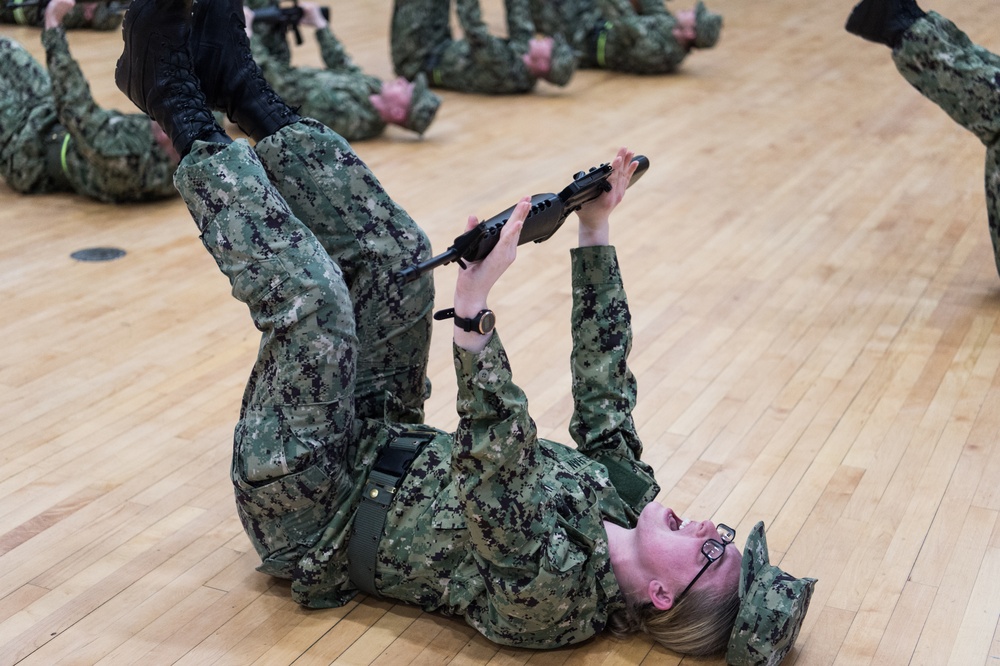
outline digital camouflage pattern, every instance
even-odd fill
[[[640,0],[635,7],[630,0],[531,0],[531,12],[534,21],[540,31],[547,34],[562,34],[579,55],[578,66],[582,68],[598,68],[638,74],[661,74],[675,71],[689,54],[689,49],[679,44],[673,35],[676,19],[667,9],[663,0]]]
[[[464,92],[490,94],[524,93],[533,90],[537,80],[529,71],[522,59],[535,32],[527,0],[505,0],[508,38],[493,36],[482,18],[479,0],[456,0],[456,15],[465,38],[454,39],[449,22],[451,0],[396,0],[391,25],[391,51],[395,72],[411,81],[420,72],[426,73],[431,86]]]
[[[287,43],[279,50],[270,50],[267,45],[274,42],[259,37],[260,27],[255,27],[255,33],[251,39],[251,51],[265,78],[278,95],[297,110],[300,115],[315,118],[351,141],[370,139],[379,136],[385,129],[386,125],[368,97],[381,91],[382,83],[378,78],[364,74],[349,58],[338,41],[327,28],[315,31],[327,69],[291,65]],[[283,43],[286,39],[282,31],[277,31]],[[267,30],[273,30],[272,26],[262,26]]]
[[[703,2],[700,0],[695,4],[695,29],[696,35],[693,47],[700,49],[713,48],[717,43],[720,36],[723,21],[721,15],[709,11]]]
[[[112,3],[104,2],[97,5],[91,18],[86,17],[84,6],[82,2],[74,6],[63,18],[62,23],[63,29],[79,29],[86,28],[104,31],[115,30],[121,26],[123,11],[121,6],[116,7]],[[4,0],[0,5],[0,23],[6,23],[38,27],[42,27],[44,23],[44,6],[37,6],[8,8],[8,2]]]
[[[763,522],[758,522],[751,532],[744,547],[739,587],[740,607],[727,650],[727,663],[731,666],[777,666],[793,647],[809,605],[817,579],[811,578],[795,578],[770,563]]]
[[[893,59],[898,70],[909,83],[948,114],[954,121],[978,137],[986,147],[985,182],[989,231],[994,250],[996,267],[1000,274],[1000,140],[1000,56],[973,43],[954,23],[934,12],[929,12],[925,17],[914,22],[903,34],[900,45],[893,51]]]
[[[391,281],[393,271],[430,256],[426,236],[390,198],[342,138],[312,120],[302,120],[261,141],[254,150],[243,140],[227,145],[197,142],[176,173],[176,183],[202,233],[202,240],[263,333],[259,357],[248,384],[235,434],[232,473],[240,518],[262,560],[261,571],[290,579],[296,601],[311,607],[341,606],[357,592],[347,577],[346,543],[364,481],[381,446],[422,418],[433,287],[430,273],[405,286]],[[461,616],[493,641],[528,647],[552,647],[579,642],[602,630],[609,614],[625,605],[610,566],[604,519],[632,527],[639,511],[659,492],[650,468],[639,460],[641,448],[631,417],[636,384],[625,363],[632,342],[628,309],[613,248],[582,248],[573,252],[573,389],[576,408],[570,430],[579,450],[537,438],[525,396],[512,381],[510,366],[497,333],[478,355],[455,348],[460,424],[454,434],[423,426],[433,437],[413,462],[391,506],[377,558],[376,583],[382,596]],[[632,478],[619,493],[606,466]]]
[[[62,28],[42,31],[42,42],[46,50],[48,73],[15,41],[0,37],[0,154],[0,174],[9,186],[19,192],[32,194],[59,191],[72,191],[105,202],[141,201],[173,196],[175,192],[171,180],[175,166],[165,152],[154,141],[149,118],[142,114],[125,114],[100,108],[93,100],[88,83],[71,55]]]
[[[328,27],[315,30],[325,68],[292,66],[291,53],[285,31],[272,25],[254,25],[250,49],[270,86],[290,105],[297,108],[300,115],[316,119],[351,141],[371,139],[382,134],[387,125],[369,99],[369,95],[381,93],[383,82],[376,77],[365,74],[351,59],[341,43]],[[419,95],[415,94],[414,104],[420,108],[410,128],[422,134],[430,123],[441,100],[428,90]],[[247,5],[258,8],[269,5],[268,0],[258,0]]]
[[[351,520],[353,507],[376,450],[390,434],[386,420],[411,423],[422,420],[433,284],[429,275],[401,288],[392,280],[391,271],[429,257],[429,245],[423,233],[390,198],[343,138],[313,120],[302,120],[259,142],[253,150],[244,139],[227,145],[196,142],[175,175],[175,182],[201,232],[202,241],[232,284],[234,297],[246,304],[262,337],[258,357],[247,386],[235,435],[232,473],[239,514],[268,574],[296,579],[295,597],[306,604],[312,600],[297,582],[312,575],[299,562],[321,542],[341,564],[329,570],[329,593],[316,605],[344,603],[351,595],[340,548]]]

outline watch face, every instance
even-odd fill
[[[488,310],[482,312],[479,318],[479,332],[482,334],[486,334],[490,332],[494,329],[496,321],[495,315],[492,311]]]

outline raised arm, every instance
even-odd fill
[[[62,22],[63,18],[75,7],[74,0],[52,0],[46,8],[42,42],[45,48],[47,64],[52,84],[53,97],[60,120],[72,135],[82,138],[92,138],[102,131],[112,114],[98,106],[92,96],[90,87],[77,62],[71,55]]]
[[[624,197],[628,183],[635,170],[634,152],[622,148],[612,162],[611,189],[579,211],[579,247],[572,252],[573,290],[572,330],[573,346],[571,361],[573,380],[574,412],[570,425],[571,434],[580,452],[605,465],[618,493],[635,509],[654,499],[659,490],[650,467],[640,460],[642,448],[632,417],[637,391],[636,381],[627,364],[632,338],[629,308],[615,251],[610,244],[610,215]]]
[[[549,446],[539,442],[524,393],[512,382],[509,363],[496,333],[484,335],[456,329],[455,348],[459,385],[458,407],[460,418],[452,459],[453,473],[479,571],[487,587],[486,602],[469,607],[466,619],[493,641],[525,647],[552,647],[586,640],[602,628],[606,618],[600,601],[617,589],[603,545],[583,535],[604,532],[593,505],[603,486],[586,485],[551,460]],[[529,207],[527,198],[517,205],[494,250],[483,260],[460,271],[454,309],[468,318],[486,307],[489,290],[514,259],[518,234]]]

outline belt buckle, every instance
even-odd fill
[[[395,486],[383,483],[369,479],[366,483],[364,491],[364,496],[367,501],[374,502],[383,506],[388,506],[391,502],[397,490]]]

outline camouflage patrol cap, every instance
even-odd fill
[[[735,625],[730,637],[726,657],[729,666],[773,666],[779,664],[792,647],[804,620],[816,581],[814,578],[796,578],[770,564],[763,522],[758,522],[751,532],[744,547],[739,588],[740,606]]]
[[[575,51],[561,35],[554,35],[549,74],[544,78],[557,86],[563,86],[567,85],[576,69],[577,55]]]
[[[712,48],[717,43],[719,38],[723,21],[721,15],[708,11],[703,2],[699,1],[695,7],[695,26],[696,34],[693,46],[701,49]]]
[[[427,78],[424,72],[419,72],[413,81],[414,85],[410,106],[403,126],[422,135],[433,120],[440,105],[442,99],[429,89]]]

